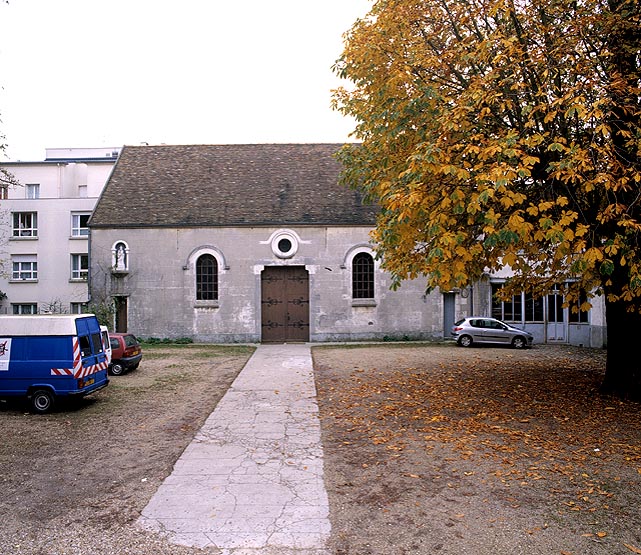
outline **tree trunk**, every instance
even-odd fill
[[[605,377],[601,387],[601,393],[631,400],[641,401],[641,356],[638,351],[641,343],[641,314],[637,312],[629,312],[625,309],[630,305],[621,301],[612,302],[606,299],[607,345],[607,357]]]
[[[612,175],[623,183],[626,177],[634,173],[628,170],[639,167],[638,143],[631,140],[636,134],[638,128],[639,106],[637,90],[639,75],[637,54],[641,40],[641,34],[635,20],[639,14],[638,0],[609,0],[610,16],[607,32],[610,55],[610,84],[609,91],[612,105],[609,115],[609,122],[612,132],[612,141],[615,148],[615,163],[612,167]],[[633,400],[641,401],[641,357],[638,352],[638,346],[641,342],[641,315],[638,302],[608,301],[608,293],[619,296],[630,282],[629,267],[617,266],[609,277],[610,285],[605,287],[607,335],[608,347],[605,378],[601,388],[602,392]],[[616,192],[618,202],[627,208],[626,212],[633,220],[639,216],[637,201],[638,197],[638,187],[621,187]],[[633,252],[639,248],[639,235],[632,235],[626,230],[626,240]],[[609,234],[610,238],[623,231],[615,225]]]

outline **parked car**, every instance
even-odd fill
[[[111,362],[109,370],[112,375],[120,375],[127,371],[136,369],[139,365],[142,358],[142,350],[140,344],[135,336],[130,333],[125,333],[109,332],[110,343],[111,347]]]
[[[520,349],[531,347],[534,339],[532,334],[524,330],[515,327],[493,318],[483,317],[467,317],[456,322],[452,328],[451,333],[452,337],[456,340],[459,346],[470,347],[474,344],[496,344],[511,345],[513,348]]]

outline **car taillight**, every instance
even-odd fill
[[[463,328],[459,326],[457,326],[453,328],[453,331],[461,331]]]

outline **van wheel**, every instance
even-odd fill
[[[473,343],[473,340],[471,336],[467,335],[463,335],[458,339],[458,344],[463,347],[471,347]]]
[[[121,363],[116,363],[111,365],[111,374],[117,376],[123,374],[124,370],[124,368]]]
[[[32,409],[36,413],[40,414],[44,414],[50,411],[54,404],[54,396],[52,392],[44,389],[34,391],[32,395],[30,400]]]

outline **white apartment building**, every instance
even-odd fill
[[[0,314],[30,314],[51,312],[64,313],[80,313],[88,301],[87,279],[89,266],[88,220],[117,159],[120,152],[119,148],[60,148],[46,149],[45,161],[19,161],[1,162],[0,166],[12,173],[20,185],[0,188]]]

